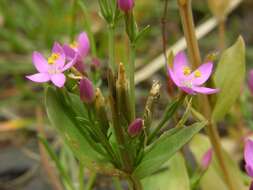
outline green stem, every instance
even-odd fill
[[[72,0],[71,15],[71,21],[70,34],[70,38],[73,42],[75,30],[76,20],[76,14],[77,6],[77,2],[76,0]]]
[[[211,120],[212,109],[211,108],[209,100],[207,96],[199,96],[199,105],[202,105],[201,109],[203,112],[205,117],[209,120],[209,124],[207,126],[207,133],[212,144],[216,155],[218,160],[218,162],[223,173],[224,180],[229,190],[235,190],[235,186],[233,185],[233,181],[228,171],[229,171],[223,156],[222,147],[219,135],[217,129],[215,125]],[[186,38],[188,50],[192,65],[195,69],[199,66],[201,65],[201,61],[200,52],[195,32],[195,28],[192,13],[191,4],[191,0],[178,0],[178,3],[180,11],[184,32]]]
[[[88,13],[88,10],[86,5],[83,1],[79,0],[78,1],[78,3],[84,15],[85,19],[84,23],[85,29],[87,32],[90,40],[91,46],[91,48],[92,56],[96,57],[97,56],[97,52],[94,36],[92,32],[91,25],[90,20],[91,22],[91,19]]]
[[[81,161],[79,164],[79,177],[78,175],[79,179],[79,190],[84,190],[84,165]]]
[[[119,178],[115,177],[112,178],[115,189],[116,190],[123,190],[123,189],[120,182]]]
[[[115,42],[114,38],[115,34],[115,29],[113,25],[111,24],[109,24],[108,29],[108,41],[109,39],[108,46],[109,50],[108,48],[109,53],[108,51],[109,57],[109,64],[114,74],[115,72],[116,74],[117,69],[115,63],[115,46],[114,48]]]
[[[133,190],[143,190],[143,187],[140,180],[132,176],[129,177],[129,181],[130,189]]]
[[[85,188],[85,190],[91,190],[96,179],[97,175],[94,171],[92,174],[91,172],[91,176],[90,174],[88,182]]]
[[[136,51],[135,44],[131,44],[130,47],[130,57],[129,72],[129,76],[130,96],[131,110],[132,120],[136,119],[135,118],[135,63]]]

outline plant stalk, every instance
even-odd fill
[[[135,65],[136,49],[135,44],[131,43],[130,48],[130,56],[129,73],[129,80],[130,92],[130,96],[131,112],[132,118],[130,119],[134,120],[135,118]]]
[[[221,19],[221,21],[220,19],[218,24],[219,36],[219,48],[221,52],[225,47],[225,40],[226,42],[225,37],[225,30],[226,32],[225,27],[225,19]]]
[[[200,96],[198,100],[199,100],[199,105],[202,105],[201,110],[203,111],[204,115],[208,120],[209,122],[207,126],[207,133],[211,142],[218,160],[218,162],[223,173],[225,183],[226,183],[229,189],[230,190],[236,190],[234,184],[233,186],[233,181],[228,171],[228,170],[222,151],[222,147],[219,135],[217,129],[215,125],[216,124],[211,121],[211,115],[212,111],[209,100],[207,96]],[[186,38],[187,44],[188,49],[191,62],[194,69],[201,65],[201,59],[200,52],[196,36],[191,6],[191,0],[178,0],[178,3],[183,26],[184,32]]]
[[[108,46],[109,50],[108,48],[109,53],[108,51],[109,57],[109,64],[114,74],[118,71],[117,70],[115,63],[115,48],[114,43],[115,45],[115,38],[114,40],[115,34],[115,29],[113,24],[109,24],[108,27],[108,41],[109,39]]]
[[[130,176],[129,179],[129,183],[131,190],[143,190],[143,187],[140,180],[132,176]]]

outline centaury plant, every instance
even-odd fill
[[[102,86],[94,77],[94,66],[96,67],[95,72],[102,69],[97,62],[84,60],[89,54],[90,40],[92,33],[81,32],[73,43],[63,45],[57,42],[53,45],[52,53],[47,58],[38,52],[33,52],[33,63],[38,73],[26,76],[29,80],[39,83],[47,83],[45,90],[45,104],[50,123],[55,127],[78,161],[94,172],[114,177],[128,181],[130,189],[136,190],[149,189],[179,189],[176,185],[181,180],[185,182],[181,190],[198,189],[201,184],[201,180],[211,164],[213,155],[217,159],[222,180],[229,190],[242,189],[240,179],[233,180],[235,170],[229,168],[215,125],[228,111],[239,95],[240,87],[244,78],[244,44],[241,36],[232,47],[224,51],[216,67],[213,62],[209,60],[202,63],[199,49],[195,34],[190,0],[178,0],[178,3],[184,31],[188,47],[189,61],[185,52],[170,53],[167,58],[168,62],[165,66],[169,77],[179,89],[179,93],[166,102],[167,107],[163,111],[158,122],[154,122],[153,114],[155,105],[159,100],[161,84],[156,80],[152,86],[142,113],[136,113],[135,62],[137,43],[148,30],[149,26],[140,30],[135,19],[133,10],[135,4],[134,0],[98,0],[101,14],[108,27],[108,59],[105,71],[107,80],[107,87]],[[190,148],[200,165],[190,172],[186,168],[183,146],[205,127],[213,147],[202,152],[199,161],[194,146]],[[115,63],[115,29],[124,16],[126,36],[129,40],[129,63]],[[78,1],[79,5],[86,11],[86,8],[82,1]],[[172,120],[173,127],[168,130],[167,125]],[[70,189],[75,189],[74,185],[70,185]],[[205,86],[206,81],[211,88]],[[158,179],[155,183],[154,179]]]

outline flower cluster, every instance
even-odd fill
[[[31,75],[26,76],[26,78],[34,82],[41,83],[47,82],[51,81],[56,87],[62,88],[66,81],[66,77],[64,72],[68,70],[72,67],[75,67],[81,74],[81,79],[79,83],[80,95],[81,100],[87,103],[92,103],[94,99],[95,95],[94,89],[92,83],[87,77],[83,76],[85,69],[85,65],[82,60],[87,56],[90,48],[89,40],[87,34],[83,31],[72,44],[64,44],[63,46],[56,42],[55,42],[53,46],[51,55],[46,59],[42,54],[38,52],[34,52],[32,58],[33,63],[38,73]],[[92,63],[92,67],[99,67],[99,62],[96,58],[96,64]]]
[[[89,42],[86,32],[82,32],[78,37],[77,41],[69,45],[65,43],[62,47],[59,43],[55,42],[53,46],[51,55],[46,59],[42,54],[38,52],[34,52],[32,58],[33,63],[38,73],[31,75],[25,76],[30,80],[38,83],[42,83],[50,81],[56,86],[60,88],[64,86],[66,79],[64,72],[74,66],[79,71],[83,74],[84,69],[84,65],[82,61],[84,57],[86,57],[89,51]]]

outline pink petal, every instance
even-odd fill
[[[38,52],[33,52],[32,59],[34,65],[37,70],[37,71],[42,72],[47,72],[49,67],[47,60],[43,57],[43,55]]]
[[[246,164],[251,166],[253,169],[253,141],[249,139],[246,141],[244,152],[244,157]]]
[[[74,58],[76,53],[75,50],[68,45],[66,44],[64,44],[63,47],[67,60],[70,60]]]
[[[253,169],[252,165],[250,165],[246,164],[245,167],[245,169],[247,173],[250,177],[253,177]]]
[[[76,64],[78,57],[77,53],[76,56],[64,66],[61,70],[63,72],[67,70],[72,67],[72,66]]]
[[[85,57],[88,54],[90,46],[88,37],[86,33],[84,32],[83,32],[79,34],[78,39],[78,51],[81,57]]]
[[[53,53],[62,54],[64,54],[64,51],[62,47],[58,42],[54,42],[54,44],[52,50]]]
[[[206,82],[209,78],[212,72],[213,64],[212,62],[207,62],[209,63],[202,64],[196,71],[200,71],[201,75],[200,77],[195,77],[194,74],[195,76],[195,71],[193,72],[190,77],[193,79],[192,81],[194,85],[201,85]]]
[[[213,94],[218,92],[220,90],[218,89],[214,89],[205,87],[201,87],[193,86],[192,88],[195,92],[205,94]]]
[[[26,78],[34,82],[42,83],[44,82],[48,82],[50,79],[49,74],[47,73],[37,73],[35,74],[26,76]]]
[[[62,73],[57,73],[59,74],[55,74],[50,76],[51,80],[55,86],[59,87],[60,88],[64,86],[66,79],[65,75]]]
[[[185,75],[183,73],[185,67],[188,67],[188,62],[186,54],[182,51],[178,53],[177,54],[174,59],[173,66],[173,70],[176,76],[179,78],[185,77]]]
[[[63,49],[59,43],[55,42],[52,49],[52,52],[60,55],[59,57],[55,62],[55,66],[58,68],[62,68],[64,66],[65,62],[65,54]]]
[[[167,70],[168,74],[173,82],[175,83],[175,85],[179,87],[180,85],[179,79],[178,78],[174,73],[171,68],[168,67]]]
[[[195,91],[191,88],[184,86],[179,86],[180,89],[187,93],[187,94],[196,95]]]

